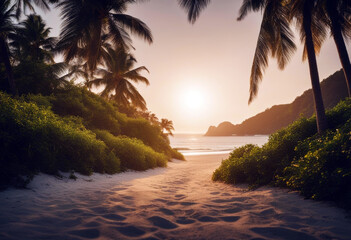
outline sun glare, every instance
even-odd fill
[[[184,92],[183,99],[183,103],[185,109],[193,111],[198,111],[205,107],[205,98],[204,94],[200,91],[196,89],[188,89],[188,90]]]

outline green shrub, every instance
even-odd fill
[[[327,132],[321,136],[310,138],[300,142],[296,149],[297,154],[293,162],[285,168],[283,174],[276,177],[281,184],[293,189],[299,190],[304,196],[319,200],[331,200],[336,201],[346,206],[351,203],[351,125],[349,120],[342,128]]]
[[[151,147],[147,146],[140,140],[134,138],[130,138],[125,136],[115,136],[108,132],[104,130],[95,130],[97,137],[106,143],[109,148],[121,161],[121,165],[122,169],[145,170],[150,168],[161,167],[165,167],[168,161],[168,157],[161,153],[154,151]]]
[[[133,138],[140,139],[144,144],[149,146],[157,152],[165,154],[171,158],[173,153],[168,141],[165,138],[159,126],[152,124],[144,118],[130,118],[119,112],[117,107],[96,94],[90,92],[86,89],[75,86],[69,86],[64,89],[57,90],[54,96],[48,97],[52,105],[52,110],[57,114],[61,116],[73,116],[80,117],[83,123],[88,129],[92,130],[96,129],[105,130],[116,136],[123,135]],[[173,155],[182,158],[179,154]]]
[[[70,86],[65,89],[57,90],[54,98],[50,100],[54,108],[52,108],[55,113],[62,116],[77,116],[83,119],[83,122],[86,127],[90,129],[103,129],[108,131],[115,135],[119,135],[121,132],[121,124],[126,121],[127,117],[123,114],[119,113],[115,107],[97,95],[88,91],[86,89],[75,86]]]
[[[212,178],[216,181],[221,181],[234,184],[239,183],[247,183],[252,187],[256,187],[268,184],[272,184],[297,190],[307,197],[319,200],[330,200],[335,201],[345,207],[351,207],[351,99],[347,99],[338,104],[335,108],[327,112],[327,117],[329,126],[329,130],[321,134],[316,134],[315,116],[309,119],[302,118],[283,129],[271,135],[268,142],[261,147],[251,145],[247,145],[234,150],[230,155],[228,159],[224,160],[219,168],[214,171]]]
[[[159,126],[151,124],[150,122],[143,118],[131,119],[133,118],[129,118],[124,122],[122,126],[122,134],[133,138],[137,138],[141,140],[147,145],[153,148],[155,151],[160,152],[165,152],[171,147],[169,147],[169,143],[167,141],[163,136],[161,130]]]
[[[0,157],[0,181],[2,185],[6,185],[10,184],[21,176],[31,176],[38,172],[42,172],[52,174],[57,174],[59,170],[64,171],[68,171],[72,170],[84,174],[90,174],[92,171],[114,173],[119,171],[119,160],[113,153],[109,152],[107,147],[104,142],[96,139],[95,134],[85,128],[80,122],[70,118],[63,118],[52,113],[50,109],[39,107],[35,104],[12,99],[11,97],[3,93],[0,93],[0,152],[2,153]]]
[[[168,153],[167,155],[174,159],[183,160],[185,160],[184,156],[182,155],[184,154],[182,154],[175,149],[171,148],[170,148]]]

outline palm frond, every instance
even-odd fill
[[[236,19],[239,21],[243,20],[247,15],[248,13],[252,11],[257,12],[255,11],[263,10],[265,5],[267,1],[265,0],[243,0],[243,2],[240,8],[239,13],[239,17]]]
[[[151,31],[147,25],[145,23],[138,19],[129,15],[123,14],[111,14],[114,21],[115,21],[120,24],[121,24],[122,28],[126,28],[127,29],[133,34],[135,34],[142,38],[146,41],[152,44],[153,40],[153,39]]]
[[[179,0],[179,2],[180,6],[186,10],[188,14],[188,21],[192,23],[196,23],[195,22],[199,16],[202,10],[207,7],[207,6],[210,2],[210,0]]]

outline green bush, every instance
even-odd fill
[[[57,174],[59,170],[64,171],[68,171],[72,170],[84,174],[91,174],[93,171],[100,172],[114,173],[119,171],[119,159],[111,152],[110,152],[104,142],[96,139],[95,134],[85,128],[80,121],[73,118],[63,118],[56,115],[47,108],[39,107],[34,103],[29,103],[13,99],[9,96],[0,92],[0,150],[1,154],[0,159],[0,181],[2,185],[7,185],[17,181],[22,176],[31,176],[38,172],[42,172],[52,174]]]
[[[179,153],[174,152],[170,147],[168,139],[165,138],[159,126],[153,124],[143,118],[132,118],[128,117],[124,114],[119,112],[117,106],[114,105],[108,102],[99,96],[83,88],[75,86],[69,86],[64,89],[57,90],[54,96],[47,97],[51,103],[53,111],[57,114],[63,116],[73,116],[80,117],[83,123],[88,129],[92,130],[96,129],[105,130],[111,133],[115,136],[123,135],[141,140],[144,144],[150,147],[157,152],[165,154],[169,157],[173,157],[179,159],[184,159],[184,157]],[[35,94],[35,97],[31,96],[27,97],[39,104],[48,104]]]
[[[121,132],[121,124],[128,120],[125,115],[118,112],[116,107],[106,101],[102,98],[95,94],[90,92],[86,89],[75,86],[70,86],[64,89],[57,90],[54,96],[51,100],[52,106],[53,111],[57,114],[61,116],[77,116],[83,119],[84,125],[89,129],[101,129],[106,130],[110,132],[115,135],[119,135]]]
[[[285,168],[283,174],[277,177],[277,181],[283,185],[293,189],[299,190],[305,197],[321,200],[331,200],[336,201],[345,206],[351,203],[351,121],[350,119],[341,129],[331,130],[320,136],[307,139],[299,143],[296,149],[297,155],[290,165]]]
[[[159,167],[163,167],[167,166],[168,158],[167,156],[161,153],[154,151],[151,147],[147,146],[140,140],[133,138],[129,138],[125,136],[115,136],[108,132],[104,130],[95,130],[97,137],[106,143],[109,148],[121,161],[121,165],[122,169],[145,170],[151,168]]]
[[[216,181],[221,181],[234,184],[239,183],[247,183],[252,187],[256,187],[268,184],[272,184],[278,186],[286,187],[300,191],[305,197],[321,200],[330,200],[335,201],[345,207],[351,207],[351,99],[347,99],[338,104],[335,108],[327,112],[329,130],[321,134],[316,134],[315,116],[309,119],[302,118],[283,129],[271,135],[268,142],[261,147],[251,145],[247,145],[236,149],[231,153],[228,159],[224,160],[219,168],[215,170],[212,178]]]
[[[167,155],[174,159],[183,160],[185,160],[184,156],[179,152],[175,149],[171,148],[170,148]]]

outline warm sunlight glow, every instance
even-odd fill
[[[203,93],[197,89],[189,89],[185,91],[182,97],[182,104],[185,109],[188,110],[197,112],[203,109],[205,105],[205,98],[204,93]]]

